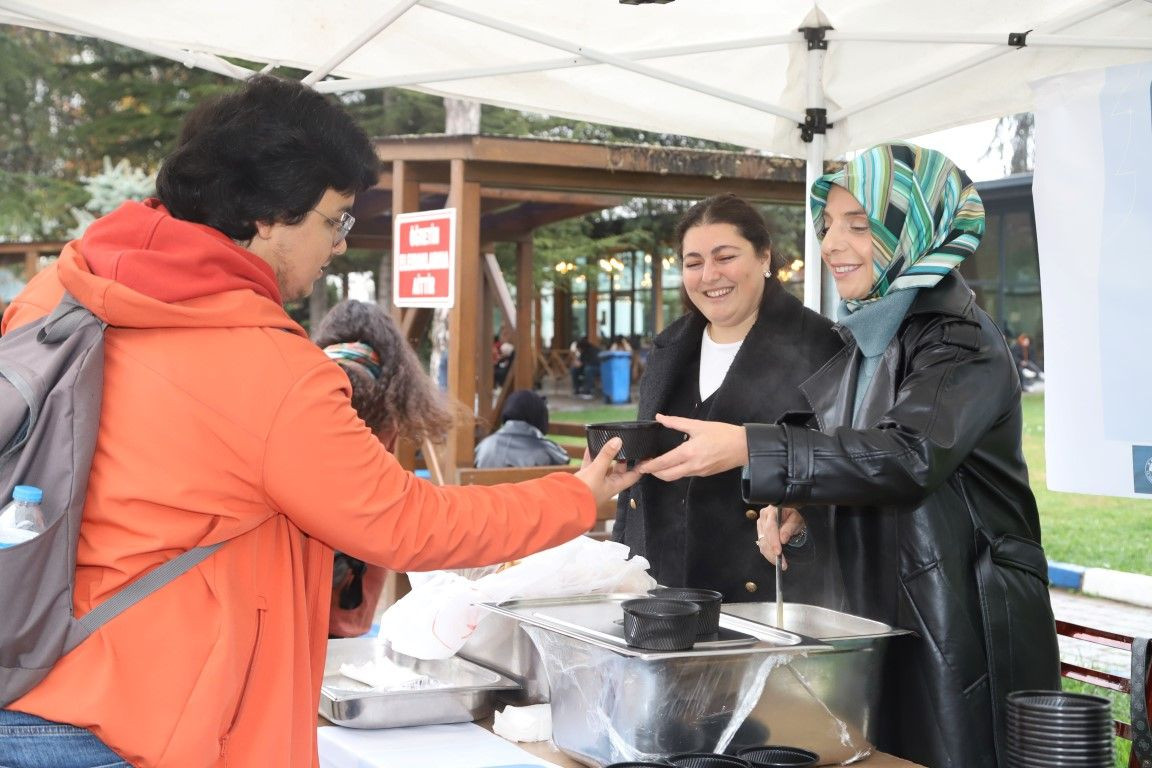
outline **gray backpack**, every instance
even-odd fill
[[[48,317],[13,330],[0,338],[0,486],[0,504],[6,503],[16,485],[36,485],[44,491],[42,510],[47,527],[38,537],[0,550],[0,707],[6,706],[43,680],[56,662],[107,621],[210,556],[221,544],[192,549],[133,581],[78,620],[73,615],[73,592],[76,552],[90,467],[98,432],[103,383],[105,323],[67,294]]]

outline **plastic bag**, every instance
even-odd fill
[[[488,612],[475,604],[483,602],[498,602],[515,598],[533,598],[617,592],[643,593],[657,584],[647,572],[650,563],[643,557],[628,558],[629,549],[621,543],[578,537],[557,547],[539,552],[513,563],[473,572],[484,574],[474,579],[446,571],[410,575],[413,590],[388,609],[381,618],[379,638],[400,653],[424,659],[446,658],[456,654]]]

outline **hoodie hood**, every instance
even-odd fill
[[[269,265],[219,231],[203,225],[176,219],[155,199],[144,202],[129,202],[93,223],[81,239],[67,244],[57,264],[61,286],[112,326],[139,328],[170,327],[279,327],[305,335],[303,329],[284,313],[274,273]]]

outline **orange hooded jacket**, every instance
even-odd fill
[[[347,378],[282,310],[273,273],[264,262],[209,227],[176,220],[153,201],[127,204],[93,224],[82,239],[67,246],[56,264],[35,277],[4,314],[3,330],[50,312],[65,289],[108,322],[101,421],[78,548],[74,609],[81,616],[131,579],[194,546],[232,539],[204,563],[118,616],[60,661],[42,683],[9,708],[90,729],[131,764],[142,766],[275,766],[279,768],[316,766],[316,715],[325,654],[333,548],[396,570],[420,570],[481,565],[518,558],[588,531],[595,519],[594,498],[580,481],[566,473],[515,486],[438,488],[404,471],[354,413]]]

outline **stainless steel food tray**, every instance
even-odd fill
[[[881,622],[817,606],[797,603],[785,603],[783,607],[783,630],[829,643],[834,643],[861,640],[869,642],[879,638],[908,634],[905,630],[893,628]],[[721,614],[736,617],[765,626],[776,627],[776,608],[774,603],[724,603]]]
[[[457,657],[439,660],[420,660],[388,650],[386,656],[390,661],[431,678],[437,685],[428,688],[381,690],[339,674],[341,663],[363,664],[375,658],[377,641],[373,638],[329,639],[319,710],[321,715],[334,724],[353,728],[370,729],[463,722],[484,719],[492,714],[494,692],[519,688],[516,682],[498,673]]]
[[[622,655],[648,660],[662,660],[675,658],[758,653],[800,653],[819,650],[829,650],[830,646],[794,632],[781,630],[731,615],[720,615],[721,639],[713,641],[698,641],[692,649],[680,651],[653,651],[629,647],[624,641],[622,627],[616,622],[622,615],[621,602],[644,595],[618,594],[588,595],[548,598],[519,599],[481,605],[492,612],[509,617],[527,625],[540,627]],[[747,636],[751,642],[739,638]]]

